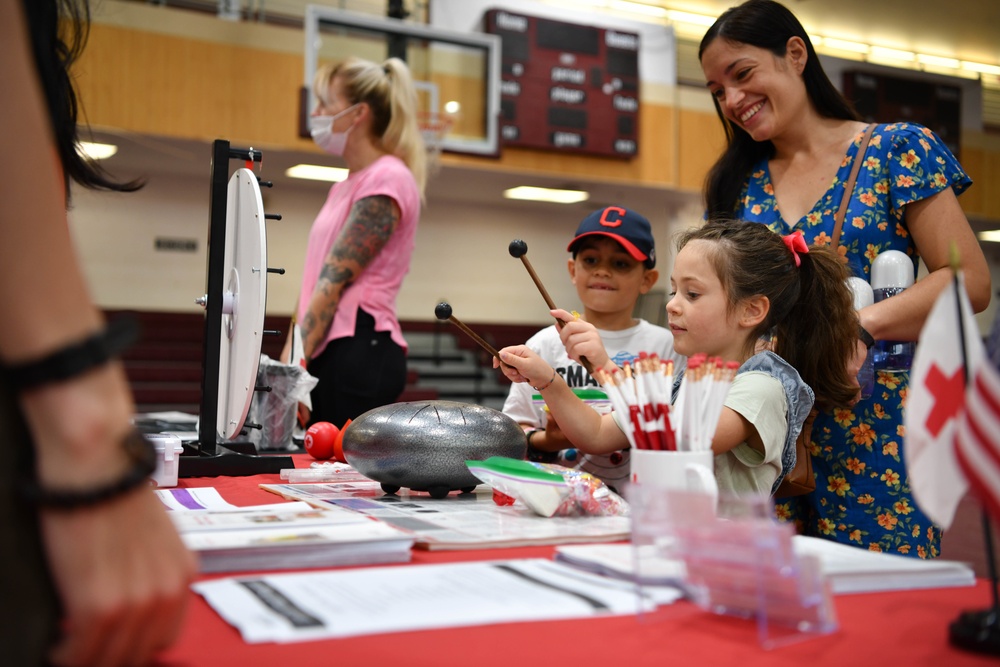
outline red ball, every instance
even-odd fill
[[[336,426],[328,422],[317,422],[308,428],[304,440],[304,446],[307,452],[316,459],[325,460],[331,458],[334,454],[335,443],[340,431]]]

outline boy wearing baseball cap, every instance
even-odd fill
[[[593,212],[581,222],[566,249],[572,254],[567,264],[570,279],[576,288],[583,310],[580,321],[586,325],[587,332],[599,334],[599,342],[585,355],[595,369],[605,366],[609,361],[619,366],[632,361],[642,352],[659,355],[661,359],[673,359],[676,366],[685,360],[674,352],[672,335],[669,330],[632,316],[638,297],[648,292],[657,282],[655,245],[649,221],[638,213],[622,206],[609,206]],[[562,433],[557,423],[548,415],[538,392],[526,383],[515,383],[511,387],[502,412],[518,421],[526,431],[530,456],[586,470],[621,492],[628,483],[629,455],[627,450],[606,455],[589,455],[578,452]],[[538,332],[525,344],[548,362],[577,394],[600,411],[610,409],[610,404],[598,384],[579,363],[568,356],[556,326],[552,325]]]

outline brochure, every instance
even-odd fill
[[[938,559],[922,559],[875,552],[818,538],[796,535],[791,540],[796,555],[818,557],[822,575],[828,580],[833,594],[840,594],[964,586],[972,586],[975,582],[975,573],[967,563]],[[645,583],[668,584],[681,584],[685,574],[684,564],[678,560],[652,557],[652,551],[634,553],[631,543],[556,546],[556,560],[588,571],[626,580],[635,580],[636,559],[642,559]],[[651,546],[645,545],[639,549],[650,550]]]
[[[230,577],[195,583],[194,588],[248,643],[285,642],[502,623],[602,617],[633,614],[667,604],[681,597],[676,589],[663,589],[649,596],[639,594],[631,584],[594,576],[545,559],[508,560],[435,564],[385,568],[364,568],[334,572],[310,572],[249,577]]]
[[[360,565],[409,561],[414,539],[412,534],[366,516],[336,507],[321,510],[303,503],[286,503],[282,505],[219,510],[179,511],[169,513],[185,544],[198,554],[202,573]]]
[[[337,507],[375,518],[414,534],[417,548],[451,550],[619,541],[629,539],[630,524],[628,516],[542,517],[523,505],[503,506],[495,504],[491,488],[480,485],[473,494],[453,493],[443,499],[435,499],[425,492],[402,489],[396,494],[386,494],[377,482],[328,484],[262,484],[261,488],[292,500],[304,501],[316,507]]]

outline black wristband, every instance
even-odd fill
[[[550,452],[541,450],[534,447],[531,443],[532,436],[536,433],[540,432],[544,433],[546,429],[540,428],[534,428],[526,432],[527,449],[525,460],[542,463],[554,463],[558,461],[559,456],[559,452]]]
[[[122,446],[130,461],[130,467],[122,477],[101,487],[84,490],[43,489],[36,481],[24,482],[22,489],[25,498],[41,508],[60,510],[70,510],[90,507],[119,497],[146,483],[156,468],[158,456],[154,445],[137,430],[131,429],[122,442]]]
[[[875,344],[875,339],[863,326],[859,324],[858,327],[858,336],[861,341],[865,344],[867,349],[871,349]]]
[[[80,341],[73,343],[38,360],[0,367],[0,372],[11,388],[17,391],[25,391],[49,384],[65,381],[107,363],[134,342],[138,335],[138,325],[134,319],[125,317],[114,320],[104,329]]]

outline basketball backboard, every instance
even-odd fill
[[[303,95],[306,115],[315,105],[312,90],[313,79],[320,64],[356,56],[380,63],[391,56],[404,53],[418,92],[419,113],[422,125],[430,129],[446,115],[450,129],[441,139],[441,150],[488,155],[496,155],[499,149],[498,132],[501,41],[498,36],[479,33],[457,32],[391,18],[384,18],[350,12],[319,5],[310,5],[306,7]]]

